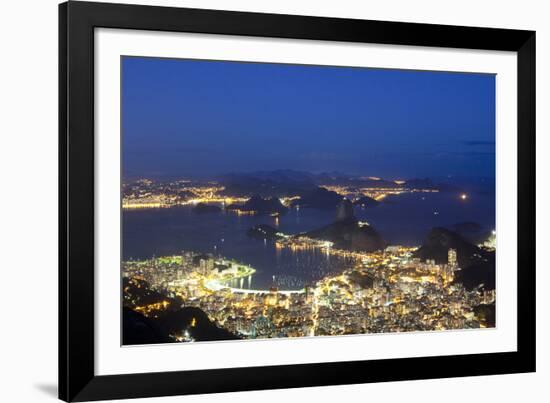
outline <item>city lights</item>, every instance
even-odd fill
[[[241,217],[238,222],[266,218],[276,227],[271,229],[261,226],[255,229],[263,249],[274,248],[276,255],[321,256],[328,261],[341,259],[345,264],[341,271],[327,273],[305,285],[286,288],[278,276],[272,275],[272,286],[251,287],[257,271],[251,265],[224,257],[219,243],[207,249],[217,254],[205,254],[189,250],[173,256],[163,256],[142,260],[127,260],[122,263],[123,276],[126,282],[122,289],[124,305],[145,317],[156,320],[179,307],[197,308],[204,312],[210,322],[240,338],[292,337],[492,327],[484,317],[476,314],[478,307],[494,304],[496,291],[480,287],[469,290],[456,280],[461,271],[457,250],[449,247],[444,260],[422,259],[418,256],[419,247],[394,245],[372,252],[336,246],[335,242],[298,233],[294,235],[283,232],[284,213],[273,211],[261,214],[242,205],[250,198],[237,195],[229,195],[225,187],[215,182],[200,183],[187,180],[161,183],[145,179],[124,187],[122,205],[124,209],[162,209],[180,206],[195,210],[199,204],[218,205],[223,217],[234,214]],[[436,188],[408,187],[405,181],[393,181],[393,187],[382,179],[370,177],[368,181],[375,181],[379,186],[361,186],[337,184],[322,186],[352,203],[366,196],[379,201],[391,195],[422,193],[419,199],[426,200],[429,193],[438,193]],[[194,315],[187,327],[170,333],[170,339],[180,342],[194,342],[193,329],[200,324]],[[478,247],[485,251],[495,251],[497,234],[494,230]],[[299,208],[300,195],[276,197],[282,206]],[[356,219],[355,224],[359,231],[370,231],[369,221]],[[459,200],[467,200],[470,196],[461,192]],[[136,290],[146,295],[142,298],[136,297]],[[227,245],[224,238],[217,238],[217,242]],[[439,210],[432,210],[434,215],[439,215]]]
[[[185,306],[195,306],[203,310],[214,323],[244,338],[313,336],[379,332],[397,332],[419,330],[439,330],[472,327],[482,328],[487,326],[474,313],[473,306],[493,303],[495,298],[494,290],[488,292],[477,289],[470,292],[453,282],[458,266],[456,250],[449,248],[447,263],[439,264],[431,260],[424,262],[413,256],[418,248],[395,245],[377,252],[365,253],[337,250],[330,242],[313,240],[305,237],[288,237],[277,243],[279,248],[288,248],[294,251],[305,248],[320,248],[332,254],[343,254],[353,257],[352,266],[341,274],[325,277],[314,284],[299,290],[257,289],[242,287],[243,281],[250,283],[255,272],[254,268],[223,258],[208,257],[185,251],[181,256],[170,256],[141,261],[127,261],[123,263],[123,275],[135,284],[146,281],[152,289],[164,295],[180,298]],[[131,307],[146,316],[157,317],[163,310],[171,309],[167,301],[142,306]],[[173,334],[176,341],[189,341],[189,336]],[[235,280],[240,280],[240,287],[234,287]],[[192,318],[191,326],[196,326],[196,319]]]

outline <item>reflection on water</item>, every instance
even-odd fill
[[[293,251],[285,249],[276,249],[271,241],[259,241],[246,236],[247,229],[259,224],[268,224],[285,233],[296,233],[312,230],[332,222],[335,212],[312,209],[294,209],[279,217],[246,215],[239,215],[223,212],[207,214],[195,214],[190,206],[165,209],[151,210],[124,210],[123,215],[123,258],[149,258],[153,256],[177,254],[184,250],[218,254],[253,266],[257,271],[254,277],[254,288],[266,288],[274,284],[285,289],[300,288],[328,274],[340,271],[352,263],[347,259],[328,255],[318,250]],[[390,198],[378,206],[370,208],[356,208],[357,219],[367,221],[376,228],[390,244],[420,245],[430,229],[436,226],[445,226],[460,222],[471,221],[479,223],[488,229],[494,228],[495,210],[493,195],[471,194],[466,201],[451,193],[432,193],[428,194],[405,194]],[[252,288],[252,278],[239,280],[231,287]]]

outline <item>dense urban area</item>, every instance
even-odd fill
[[[191,205],[198,213],[225,212],[232,214],[268,214],[277,218],[288,209],[308,208],[328,200],[336,205],[334,223],[308,233],[286,234],[265,224],[248,229],[250,236],[273,244],[276,249],[293,251],[314,250],[329,258],[333,256],[346,258],[350,266],[337,273],[331,273],[298,289],[281,289],[275,284],[265,289],[249,287],[257,268],[217,254],[183,250],[176,255],[122,261],[124,344],[314,336],[485,328],[495,326],[494,256],[496,244],[494,231],[475,245],[446,229],[434,228],[422,246],[387,245],[368,222],[355,219],[353,207],[373,207],[389,195],[440,192],[439,188],[426,181],[388,181],[373,177],[345,181],[327,178],[326,182],[304,192],[293,194],[291,189],[270,189],[268,194],[250,194],[249,189],[222,185],[214,181],[197,182],[186,180],[164,182],[142,179],[123,185],[122,209],[158,209]],[[466,199],[468,194],[458,193],[459,198]]]

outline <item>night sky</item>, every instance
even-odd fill
[[[493,75],[314,66],[124,57],[122,61],[122,107],[123,171],[125,177],[208,177],[226,173],[281,169],[292,169],[317,173],[332,171],[396,179],[423,177],[495,177],[495,79]]]

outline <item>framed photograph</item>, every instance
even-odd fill
[[[59,148],[60,181],[59,304],[59,397],[65,402],[527,372],[535,371],[535,33],[531,31],[189,9],[70,1],[59,6]]]

